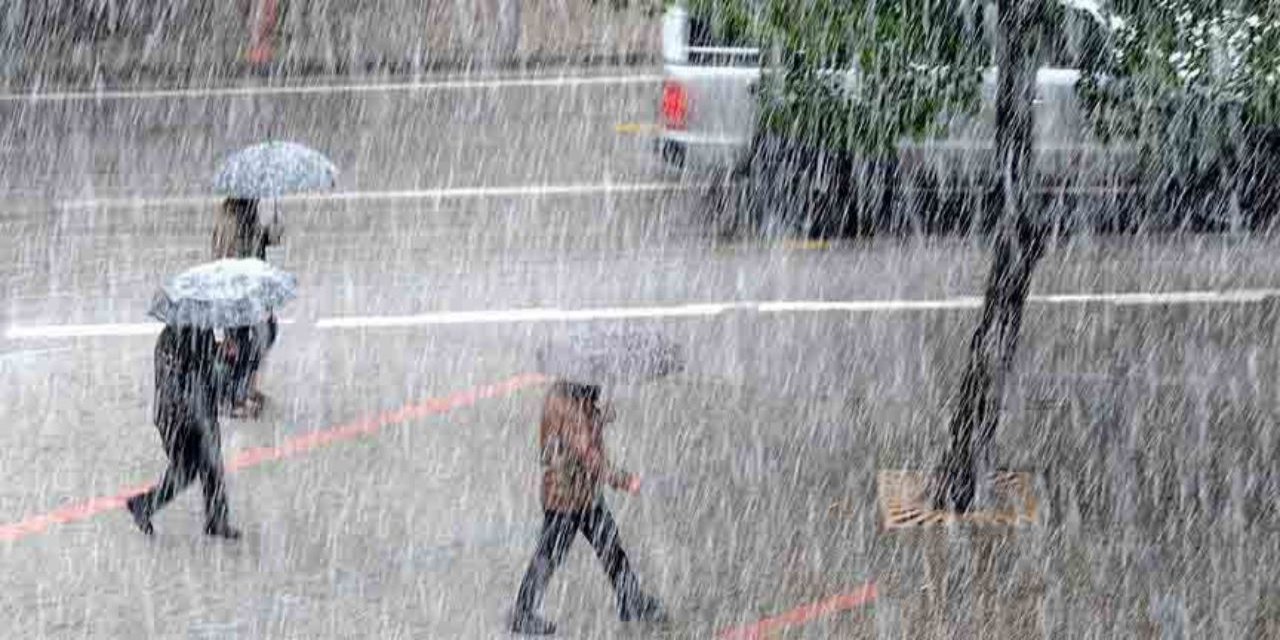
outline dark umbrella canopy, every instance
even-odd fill
[[[539,372],[569,381],[587,384],[608,384],[646,381],[681,372],[685,363],[683,350],[680,345],[657,331],[612,327],[607,328],[587,325],[563,332],[550,339],[537,353]]]
[[[296,296],[296,277],[257,259],[224,259],[194,267],[170,279],[156,294],[148,313],[153,317],[169,325],[217,329],[256,325],[264,321],[269,314]]]

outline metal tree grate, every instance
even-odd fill
[[[1001,471],[996,473],[993,481],[994,493],[993,507],[986,509],[962,513],[935,508],[930,500],[929,489],[935,475],[931,473],[899,470],[883,470],[878,473],[877,496],[883,530],[898,530],[956,524],[983,526],[1023,526],[1035,523],[1037,508],[1033,477],[1029,472]]]

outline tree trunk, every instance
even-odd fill
[[[1037,62],[1036,55],[1044,0],[998,0],[999,22],[997,45],[998,86],[996,100],[996,156],[1001,212],[996,224],[994,254],[985,287],[985,297],[979,323],[969,345],[969,358],[959,389],[958,402],[950,423],[951,445],[942,463],[943,479],[935,489],[933,498],[937,506],[963,512],[986,501],[986,484],[994,467],[993,443],[999,419],[1006,376],[1013,364],[1025,304],[1035,266],[1043,254],[1046,232],[1034,199],[1033,108]]]

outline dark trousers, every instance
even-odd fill
[[[579,530],[590,541],[612,584],[620,611],[633,606],[641,595],[638,583],[619,541],[615,521],[603,501],[598,501],[591,509],[575,512],[544,511],[544,521],[535,554],[527,569],[517,596],[516,615],[528,615],[538,611],[547,586],[556,568],[560,565]]]
[[[228,331],[228,338],[235,342],[238,354],[223,382],[222,391],[224,401],[234,404],[240,404],[249,399],[251,378],[260,368],[267,353],[274,344],[278,335],[278,324],[274,314],[264,323],[248,327],[239,327]]]
[[[220,434],[216,427],[212,431],[193,425],[183,425],[161,434],[169,464],[158,485],[136,499],[148,517],[162,508],[199,476],[203,488],[206,523],[209,527],[226,524],[228,512],[223,479],[224,474],[221,456]]]

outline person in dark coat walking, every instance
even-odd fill
[[[232,346],[228,350],[230,370],[223,396],[232,404],[231,414],[235,417],[253,417],[259,413],[265,400],[259,388],[258,372],[267,353],[274,344],[278,334],[278,324],[273,314],[258,326],[237,328],[230,331]],[[257,258],[265,261],[268,246],[280,245],[284,227],[277,221],[265,225],[260,222],[258,200],[230,198],[223,202],[215,221],[212,244],[213,259],[238,258]]]
[[[603,427],[613,419],[612,411],[601,407],[599,401],[600,387],[560,381],[554,384],[545,402],[539,437],[543,469],[542,492],[544,519],[537,547],[519,588],[512,623],[513,632],[534,635],[555,634],[555,626],[538,615],[545,590],[555,570],[563,560],[577,533],[581,531],[592,545],[613,586],[620,618],[624,621],[666,621],[666,615],[659,601],[643,592],[620,543],[616,524],[600,493],[602,483],[635,495],[640,489],[640,478],[614,466],[605,453],[603,445]]]
[[[203,487],[205,516],[205,534],[234,540],[240,537],[239,531],[229,525],[217,408],[218,392],[212,372],[217,346],[213,332],[207,329],[167,326],[161,333],[155,349],[155,421],[169,464],[158,484],[147,492],[129,499],[126,506],[138,528],[147,535],[153,535],[152,516],[198,476]]]

